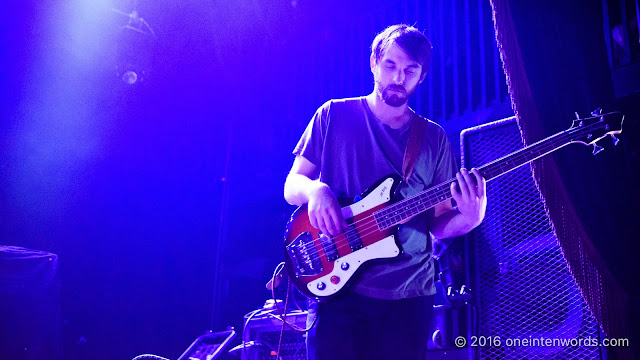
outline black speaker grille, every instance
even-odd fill
[[[572,278],[546,214],[529,166],[523,166],[490,182],[487,187],[488,204],[486,217],[482,225],[470,234],[476,272],[474,285],[476,289],[479,314],[479,324],[476,336],[500,337],[500,346],[479,347],[480,359],[601,359],[601,349],[597,346],[585,346],[584,341],[593,339],[599,341],[599,331],[596,323]],[[479,166],[524,147],[514,118],[466,130],[462,137],[464,164],[467,168]],[[553,346],[529,346],[533,340],[543,338],[557,341]],[[569,341],[575,342],[583,339],[582,345],[573,346]],[[530,343],[525,346],[521,342],[526,339]]]

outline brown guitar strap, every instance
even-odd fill
[[[426,129],[426,120],[414,113],[410,126],[408,138],[403,161],[403,180],[407,182],[414,168],[416,162],[419,155]]]

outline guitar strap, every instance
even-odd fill
[[[403,161],[403,181],[406,183],[412,173],[421,149],[426,129],[426,121],[420,116],[414,113],[410,126],[408,138]]]

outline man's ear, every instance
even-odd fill
[[[372,54],[370,58],[370,68],[373,73],[374,69],[374,68],[376,64],[376,60],[373,54]]]

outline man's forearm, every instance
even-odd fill
[[[438,239],[442,239],[460,236],[469,232],[479,225],[479,223],[469,223],[468,220],[458,211],[453,209],[439,215],[438,217],[434,217],[431,222],[430,232]]]
[[[290,173],[287,177],[284,188],[284,195],[285,199],[289,204],[299,206],[308,203],[311,193],[321,186],[327,186],[318,180],[312,180],[308,177],[300,174]]]

